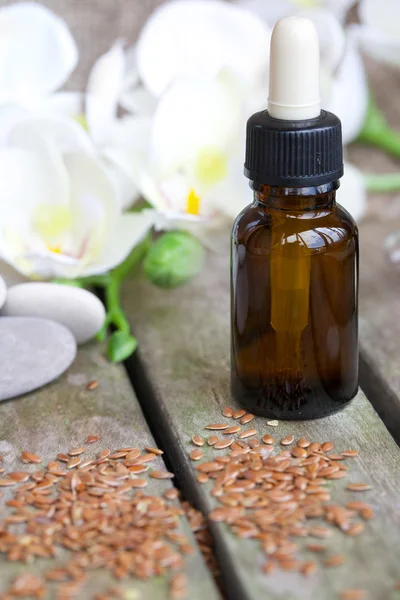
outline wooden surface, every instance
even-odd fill
[[[144,450],[145,446],[155,446],[154,442],[122,366],[111,365],[101,354],[102,347],[97,343],[80,349],[79,354],[72,368],[62,378],[40,391],[15,400],[0,403],[0,454],[4,456],[3,465],[7,472],[18,470],[35,470],[33,466],[25,465],[20,461],[21,451],[26,450],[41,455],[45,465],[60,452],[67,452],[69,448],[82,446],[89,434],[100,434],[101,441],[89,447],[85,457],[94,455],[101,449],[108,447],[112,449],[131,446]],[[217,600],[220,596],[198,550],[186,519],[181,517],[181,531],[191,539],[195,552],[185,560],[185,571],[188,575],[190,588],[189,597],[200,600],[207,598]],[[153,578],[146,582],[131,579],[121,584],[124,590],[131,590],[131,597],[140,600],[163,600],[168,598],[166,578]],[[0,562],[0,591],[4,590],[14,576],[25,570],[35,573],[47,570],[54,562],[41,559],[29,567],[20,564],[7,562],[2,558]],[[89,575],[88,581],[78,598],[88,600],[97,592],[104,591],[106,587],[117,582],[103,570],[98,570]],[[160,495],[173,484],[168,481],[151,480],[145,493]],[[85,385],[91,380],[97,380],[100,387],[90,392]],[[6,491],[0,502],[0,518],[4,517],[6,510],[4,504],[7,495]],[[162,458],[157,458],[158,468],[165,469]],[[63,552],[60,556],[62,562],[68,554]]]
[[[229,388],[229,263],[227,248],[229,233],[227,228],[220,236],[220,253],[209,254],[202,275],[187,286],[170,291],[156,290],[139,275],[125,285],[125,305],[140,342],[140,354],[130,364],[133,381],[141,399],[147,420],[159,432],[161,444],[169,450],[169,456],[184,492],[205,512],[209,512],[215,504],[207,489],[196,482],[194,467],[188,458],[193,434],[208,434],[203,428],[208,423],[221,422],[221,408],[232,404]],[[360,457],[349,465],[351,481],[369,481],[375,486],[364,498],[375,506],[377,518],[367,526],[365,534],[352,540],[338,532],[329,544],[333,551],[343,552],[347,558],[346,564],[337,570],[324,570],[307,581],[299,575],[278,573],[268,577],[261,575],[262,557],[257,542],[239,540],[228,533],[225,526],[213,525],[224,572],[229,598],[257,600],[266,596],[272,600],[284,599],[334,600],[342,588],[360,588],[369,590],[371,600],[386,600],[393,589],[398,573],[400,550],[398,544],[399,512],[400,451],[362,391],[346,410],[327,419],[311,422],[280,423],[278,429],[268,428],[264,419],[256,419],[255,424],[260,434],[271,433],[279,439],[290,433],[317,441],[331,440],[340,451],[350,446],[360,451]],[[333,502],[349,501],[355,495],[343,490],[346,485],[339,481],[334,487]],[[215,451],[208,449],[208,456]]]
[[[370,194],[368,200],[368,213],[360,224],[360,340],[361,348],[360,381],[368,397],[395,438],[400,444],[400,265],[394,265],[389,262],[384,245],[386,237],[391,233],[400,230],[400,191],[387,194]],[[400,70],[387,67],[366,59],[369,80],[372,93],[392,128],[400,132],[400,105],[398,101],[400,86]],[[400,160],[390,156],[374,148],[354,144],[348,148],[348,159],[359,167],[362,172],[375,174],[397,172],[400,165]]]

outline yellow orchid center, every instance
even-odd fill
[[[87,120],[85,114],[81,113],[76,115],[72,118],[86,131],[88,131],[88,125]]]
[[[205,184],[212,184],[217,182],[226,177],[228,169],[227,164],[227,158],[225,154],[219,150],[212,148],[205,148],[200,151],[195,164],[195,176],[200,183]]]
[[[292,0],[292,3],[298,6],[299,8],[304,9],[311,9],[316,8],[321,5],[320,4],[320,0]]]
[[[70,228],[72,220],[71,210],[66,206],[42,204],[38,205],[33,216],[33,226],[37,233],[45,242],[49,250],[56,253],[61,253],[61,247],[58,241],[61,235]]]
[[[193,215],[199,215],[200,211],[200,199],[198,195],[196,193],[194,189],[190,189],[187,199],[187,203],[186,210],[187,213]]]
[[[55,246],[48,245],[47,248],[49,251],[50,252],[57,254],[61,254],[62,252],[61,245]]]

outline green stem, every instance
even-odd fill
[[[380,148],[394,156],[400,158],[400,134],[391,129],[384,115],[375,102],[372,96],[370,95],[366,119],[362,130],[358,138],[358,141]]]
[[[120,305],[120,295],[121,281],[116,278],[111,278],[111,280],[105,289],[105,300],[107,312],[109,316],[109,323],[114,325],[117,329],[126,333],[130,333],[130,326]]]
[[[400,190],[400,173],[391,173],[393,174],[372,175],[368,175],[364,176],[365,183],[368,191],[377,192],[392,192]]]

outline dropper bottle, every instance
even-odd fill
[[[251,116],[247,125],[245,173],[254,192],[254,202],[237,217],[232,234],[231,320],[232,342],[232,393],[241,405],[256,414],[279,419],[309,419],[321,417],[339,410],[356,394],[358,385],[358,232],[354,220],[336,201],[336,194],[343,171],[341,125],[337,116],[321,109],[319,77],[319,44],[316,29],[310,19],[290,17],[278,22],[272,34],[270,60],[270,85],[268,109]]]

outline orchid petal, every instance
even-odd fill
[[[84,101],[85,97],[82,92],[63,91],[53,94],[44,100],[37,112],[39,115],[48,116],[64,116],[73,119],[77,119],[84,111]]]
[[[144,158],[147,156],[151,129],[151,119],[147,118],[125,117],[114,122],[109,134],[109,144],[101,151],[109,174],[113,181],[122,208],[127,208],[138,197],[139,193],[137,182],[140,177],[139,173],[143,166]]]
[[[23,149],[14,148],[0,149],[0,210],[3,216],[0,227],[0,255],[3,259],[12,264],[21,272],[28,274],[32,273],[30,265],[18,262],[18,258],[25,255],[28,243],[38,244],[37,234],[35,230],[35,213],[42,206],[65,206],[65,199],[64,181],[60,179],[56,170],[49,170],[47,162],[40,153],[36,154]]]
[[[175,79],[192,74],[214,76],[224,67],[230,67],[239,78],[249,83],[257,79],[266,72],[269,53],[268,47],[270,31],[263,21],[251,12],[234,5],[217,0],[186,0],[185,2],[177,1],[168,2],[159,7],[148,20],[141,33],[137,46],[137,63],[140,76],[146,88],[156,96],[160,96]]]
[[[0,106],[0,148],[4,146],[8,143],[10,134],[14,127],[19,123],[29,117],[29,112],[18,104],[11,103]]]
[[[121,107],[128,111],[128,112],[142,116],[152,116],[156,110],[157,100],[152,94],[142,87],[138,87],[133,90],[126,90],[122,92],[119,100]]]
[[[259,0],[238,0],[236,4],[254,12],[266,21],[272,25],[282,18],[288,16],[301,12],[305,9],[314,8],[323,8],[328,10],[337,18],[343,22],[349,9],[355,4],[357,0],[277,0],[273,1]]]
[[[102,165],[94,159],[84,154],[67,154],[64,159],[70,182],[70,196],[72,219],[70,230],[71,236],[70,242],[71,246],[71,253],[76,253],[77,249],[81,249],[80,254],[86,265],[96,259],[101,251],[110,233],[114,231],[120,210],[112,183]]]
[[[120,156],[116,157],[114,152],[110,151],[110,159],[106,154],[104,157],[103,164],[108,176],[112,183],[114,188],[119,206],[123,209],[129,208],[139,196],[139,191],[132,176],[127,176],[125,169],[120,167],[118,163],[120,162],[124,163],[124,159],[120,160]],[[121,153],[117,151],[118,155]]]
[[[15,101],[25,106],[31,106],[63,85],[77,64],[78,54],[76,45],[65,22],[45,7],[33,2],[15,4],[8,6],[3,6],[0,11],[0,103]]]
[[[364,67],[362,59],[354,42],[354,37],[350,35],[347,40],[346,52],[340,65],[336,73],[329,97],[325,103],[326,108],[335,114],[338,115],[342,122],[343,143],[346,144],[356,139],[362,128],[366,116],[368,101],[368,86]]]
[[[328,10],[320,8],[320,9],[302,11],[301,15],[311,19],[315,23],[319,38],[321,65],[333,72],[339,64],[345,51],[346,42],[345,33],[342,25],[332,12]]]
[[[19,123],[13,130],[10,135],[10,143],[15,146],[35,151],[36,145],[41,145],[41,140],[47,140],[48,143],[62,153],[81,152],[91,155],[95,153],[93,145],[88,135],[82,127],[75,121],[66,117],[56,115],[44,118],[40,117],[30,117]]]
[[[104,248],[102,254],[98,257],[97,261],[87,266],[85,272],[85,276],[93,275],[111,270],[126,259],[136,245],[140,243],[153,225],[154,224],[155,214],[153,210],[145,210],[138,213],[127,213],[119,217],[113,235]]]
[[[344,175],[341,181],[341,185],[337,192],[337,198],[339,203],[347,210],[348,210],[355,220],[358,221],[362,218],[366,211],[367,201],[367,197],[366,188],[362,174],[357,168],[347,162],[346,161]]]
[[[396,0],[361,0],[359,7],[359,12],[361,27],[354,26],[358,32],[359,39],[362,49],[368,54],[379,61],[396,66],[400,66],[400,36],[399,32],[400,12],[400,3]]]
[[[112,123],[116,116],[118,101],[122,85],[125,67],[125,56],[121,42],[119,41],[105,54],[98,59],[91,71],[87,88],[86,109],[86,118],[91,136],[95,143],[104,143],[108,137],[108,133]]]
[[[198,76],[194,78],[186,79],[175,82],[161,98],[154,117],[151,144],[154,162],[160,170],[166,171],[183,167],[193,162],[201,148],[206,147],[225,148],[234,142],[241,124],[242,111],[241,97],[236,97],[231,88],[217,79],[209,79]]]

